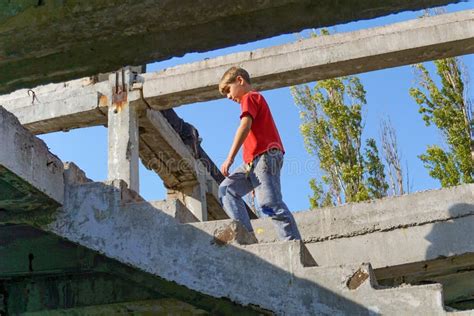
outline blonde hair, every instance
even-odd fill
[[[239,75],[240,76],[249,84],[251,84],[250,76],[248,72],[244,69],[239,67],[234,66],[234,67],[229,68],[223,75],[219,83],[219,91],[222,95],[226,94],[224,90],[226,88],[227,84],[233,83],[236,79]]]

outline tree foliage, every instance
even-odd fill
[[[429,146],[426,152],[419,157],[429,171],[430,176],[440,181],[442,186],[446,187],[466,183],[472,183],[474,168],[471,154],[473,122],[472,117],[472,108],[467,96],[465,85],[466,78],[463,74],[459,58],[448,58],[434,61],[441,87],[439,87],[423,64],[413,65],[419,78],[417,87],[411,88],[409,92],[419,106],[419,111],[426,125],[434,124],[442,133],[447,149],[442,148],[436,145]]]
[[[366,141],[365,156],[366,157],[365,164],[367,175],[367,188],[369,192],[369,196],[372,198],[381,198],[387,195],[388,184],[387,183],[384,170],[384,166],[381,161],[375,140],[371,138]]]
[[[380,120],[379,128],[382,151],[382,155],[386,165],[388,168],[388,177],[390,181],[390,189],[391,191],[390,195],[402,195],[405,193],[403,172],[401,164],[401,154],[398,146],[398,142],[395,128],[393,126],[389,118],[384,118]],[[407,184],[407,190],[409,189]],[[408,180],[408,173],[407,178]]]
[[[312,207],[317,207],[337,205],[347,202],[356,202],[385,196],[388,186],[385,179],[384,168],[380,160],[375,140],[371,139],[367,140],[365,153],[362,147],[362,132],[363,128],[362,111],[363,107],[366,103],[366,93],[359,79],[354,76],[318,81],[313,90],[307,85],[290,88],[295,102],[300,109],[300,115],[302,122],[300,129],[304,139],[307,151],[317,157],[323,174],[320,180],[314,178],[310,182],[310,186],[313,192],[310,202]]]

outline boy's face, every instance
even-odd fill
[[[240,103],[241,98],[249,91],[247,82],[240,76],[237,76],[236,80],[234,82],[226,84],[225,88],[223,90],[226,95],[227,98],[238,103]]]

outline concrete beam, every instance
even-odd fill
[[[217,3],[213,2],[185,0],[178,2],[146,0],[130,1],[103,0],[98,2],[13,0],[0,3],[0,92],[4,93],[24,87],[31,87],[53,81],[57,82],[104,72],[114,71],[125,65],[138,65],[182,55],[189,52],[201,52],[287,33],[296,32],[306,28],[314,28],[381,16],[407,10],[415,10],[457,2],[459,0],[395,0],[373,1],[359,0],[325,1],[295,0],[261,1],[242,0],[238,6],[231,6],[225,2]],[[235,21],[243,27],[235,28]]]
[[[143,90],[143,96],[153,109],[162,109],[174,107],[184,104],[221,98],[217,88],[217,84],[224,71],[234,65],[241,65],[250,71],[256,88],[263,90],[301,84],[309,81],[325,79],[442,58],[470,53],[474,53],[474,10],[423,18],[365,30],[307,39],[290,44],[224,56],[199,62],[178,66],[161,71],[141,75],[143,83],[137,84],[133,87]],[[110,90],[105,83],[93,83],[88,79],[34,88],[36,95],[41,102],[33,105],[27,90],[21,90],[9,95],[0,96],[0,104],[19,117],[20,121],[36,134],[87,126],[106,124],[106,120],[101,113],[102,106],[110,104]],[[131,102],[141,102],[141,95],[137,93],[128,97]]]
[[[64,197],[63,164],[57,157],[50,153],[45,143],[28,132],[18,121],[15,116],[4,109],[0,105],[0,217],[5,216],[4,212],[17,213],[31,211],[54,210],[62,204]]]
[[[215,179],[212,178],[207,169],[200,161],[194,158],[190,150],[183,142],[179,135],[173,128],[159,111],[151,110],[147,110],[140,118],[140,157],[144,165],[149,169],[153,170],[162,178],[165,185],[169,190],[169,196],[180,200],[186,207],[190,209],[199,220],[216,219],[223,219],[228,218],[219,203],[217,190],[212,188],[219,187]],[[208,198],[215,200],[212,204],[207,203]]]
[[[111,89],[108,81],[102,82],[95,82],[94,78],[84,78],[59,84],[51,84],[37,87],[33,89],[22,89],[8,95],[0,96],[0,105],[15,115],[23,125],[35,135],[60,131],[67,131],[71,129],[101,125],[107,125],[107,108],[111,103]]]
[[[468,184],[456,187],[415,193],[398,197],[394,197],[368,202],[349,204],[333,208],[325,208],[312,211],[293,213],[305,243],[319,265],[327,265],[335,262],[343,264],[359,262],[370,262],[375,269],[431,260],[474,252],[474,246],[471,241],[474,237],[474,184]],[[259,242],[274,242],[278,239],[269,218],[251,221]],[[418,268],[425,266],[420,264]]]
[[[255,88],[262,90],[284,87],[303,83],[416,63],[431,60],[474,53],[474,10],[422,18],[380,27],[301,40],[294,43],[224,56],[195,63],[169,68],[159,72],[144,74],[143,94],[150,106],[156,109],[162,109],[174,107],[184,104],[221,98],[218,92],[217,85],[223,73],[231,66],[240,65],[249,71]]]

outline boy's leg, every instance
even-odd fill
[[[242,197],[248,193],[253,189],[252,185],[246,173],[246,165],[244,164],[222,182],[219,187],[219,198],[224,209],[224,210],[230,218],[240,221],[249,232],[254,232]]]
[[[301,240],[300,234],[293,216],[282,199],[280,180],[280,173],[283,163],[283,153],[278,150],[272,150],[257,158],[254,162],[254,168],[251,173],[251,180],[256,192],[257,199],[263,213],[267,215],[271,216],[272,220],[276,227],[280,240]]]

